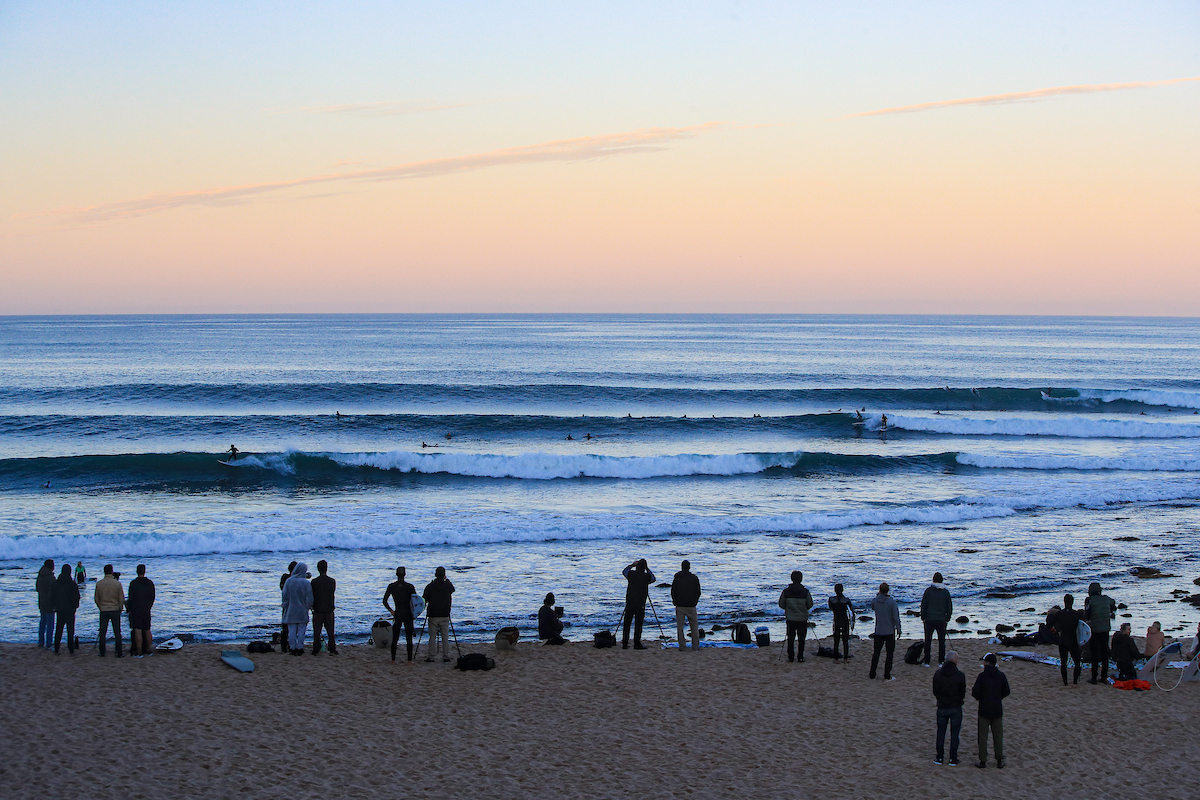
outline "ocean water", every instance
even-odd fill
[[[278,577],[290,560],[328,560],[339,583],[338,626],[351,639],[364,639],[397,564],[419,588],[444,564],[457,586],[454,625],[464,639],[488,638],[502,624],[530,627],[544,592],[555,591],[575,639],[616,623],[623,600],[622,566],[644,556],[664,584],[687,557],[705,586],[700,618],[708,625],[745,621],[783,630],[776,600],[792,569],[801,569],[820,606],[836,581],[860,604],[886,579],[905,610],[913,609],[934,570],[943,572],[972,636],[999,623],[1031,625],[1061,594],[1100,580],[1139,633],[1156,618],[1168,629],[1194,629],[1200,610],[1177,600],[1200,574],[1200,320],[1011,317],[743,316],[197,316],[0,318],[0,603],[0,641],[36,640],[35,574],[43,558],[84,563],[93,579],[109,561],[129,579],[140,561],[158,585],[155,633],[185,632],[216,640],[258,638],[279,619]],[[674,633],[668,589],[651,594],[665,630]],[[1130,574],[1142,565],[1178,576],[1146,581]],[[231,467],[219,463],[232,443],[244,454]],[[94,608],[85,600],[80,626],[86,639]],[[818,636],[829,632],[827,614],[816,617]]]

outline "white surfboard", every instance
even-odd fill
[[[176,637],[160,643],[154,648],[158,652],[170,652],[179,650],[183,648],[184,644],[182,640]]]
[[[412,594],[410,600],[413,619],[420,617],[424,613],[425,607],[425,601],[420,595]]]

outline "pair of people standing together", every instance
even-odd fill
[[[291,655],[303,655],[311,610],[314,635],[312,654],[317,656],[322,646],[322,632],[328,635],[328,652],[332,655],[338,655],[334,629],[334,619],[336,580],[327,575],[328,565],[324,559],[317,563],[319,576],[310,582],[306,564],[302,562],[291,562],[290,571],[281,577],[282,609],[282,620],[284,627],[283,645]]]
[[[454,584],[446,578],[446,569],[439,566],[435,571],[435,578],[426,587],[421,596],[425,603],[424,610],[429,630],[429,638],[426,662],[433,662],[440,636],[441,653],[443,662],[449,662],[448,640]],[[404,628],[407,650],[407,663],[412,664],[414,654],[413,641],[414,620],[421,612],[414,601],[417,589],[405,580],[406,568],[401,566],[396,568],[396,580],[387,587],[382,602],[393,618],[391,642],[391,661],[395,664],[400,629]]]

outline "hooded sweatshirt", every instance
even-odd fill
[[[693,572],[681,570],[674,575],[671,587],[671,597],[674,606],[687,608],[696,606],[702,593],[700,582],[697,576]]]
[[[922,598],[920,610],[920,616],[923,621],[932,622],[949,622],[953,613],[953,604],[951,596],[943,583],[934,582],[925,591]]]
[[[622,574],[627,579],[626,606],[632,608],[645,605],[648,597],[648,589],[656,580],[653,572],[647,567],[643,570],[640,566],[634,565],[625,566]]]
[[[95,584],[94,599],[100,612],[121,612],[124,607],[124,589],[113,573],[105,573],[104,577]]]
[[[898,604],[889,594],[876,594],[871,603],[875,616],[875,634],[882,636],[889,636],[899,634],[901,630],[901,625]]]
[[[307,624],[309,620],[309,611],[313,603],[313,596],[311,586],[306,577],[307,571],[307,565],[303,563],[298,563],[291,573],[291,577],[284,583],[282,595],[282,622],[286,624]]]
[[[1101,586],[1097,583],[1093,583],[1089,588],[1089,594],[1085,601],[1085,618],[1094,633],[1108,633],[1111,628],[1110,620],[1115,618],[1116,604],[1111,598],[1101,593]]]
[[[778,601],[778,606],[785,610],[785,619],[791,622],[808,622],[808,612],[814,604],[809,590],[801,583],[791,583],[782,592]]]
[[[932,680],[933,692],[937,700],[938,709],[962,707],[966,694],[966,681],[965,676],[953,661],[947,660],[935,673]]]
[[[1001,718],[1003,714],[1002,700],[1010,694],[1010,688],[1006,676],[994,665],[985,663],[983,670],[977,678],[973,686],[971,694],[979,703],[978,716],[987,719],[994,719]]]
[[[44,564],[37,574],[36,583],[36,589],[38,596],[38,607],[40,612],[45,613],[54,611],[54,607],[52,597],[53,589],[56,579],[52,568]]]
[[[80,595],[78,586],[71,575],[69,569],[64,573],[54,583],[53,598],[54,609],[58,615],[73,617],[80,604]]]

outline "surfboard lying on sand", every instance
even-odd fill
[[[997,655],[1003,657],[1056,666],[1060,665],[1059,659],[1054,657],[1048,656],[1032,651],[998,651]]]
[[[154,649],[158,652],[172,652],[182,649],[184,644],[182,640],[176,637],[167,640],[158,644]]]
[[[222,661],[240,672],[247,673],[254,671],[254,664],[237,650],[222,650],[221,655]]]

